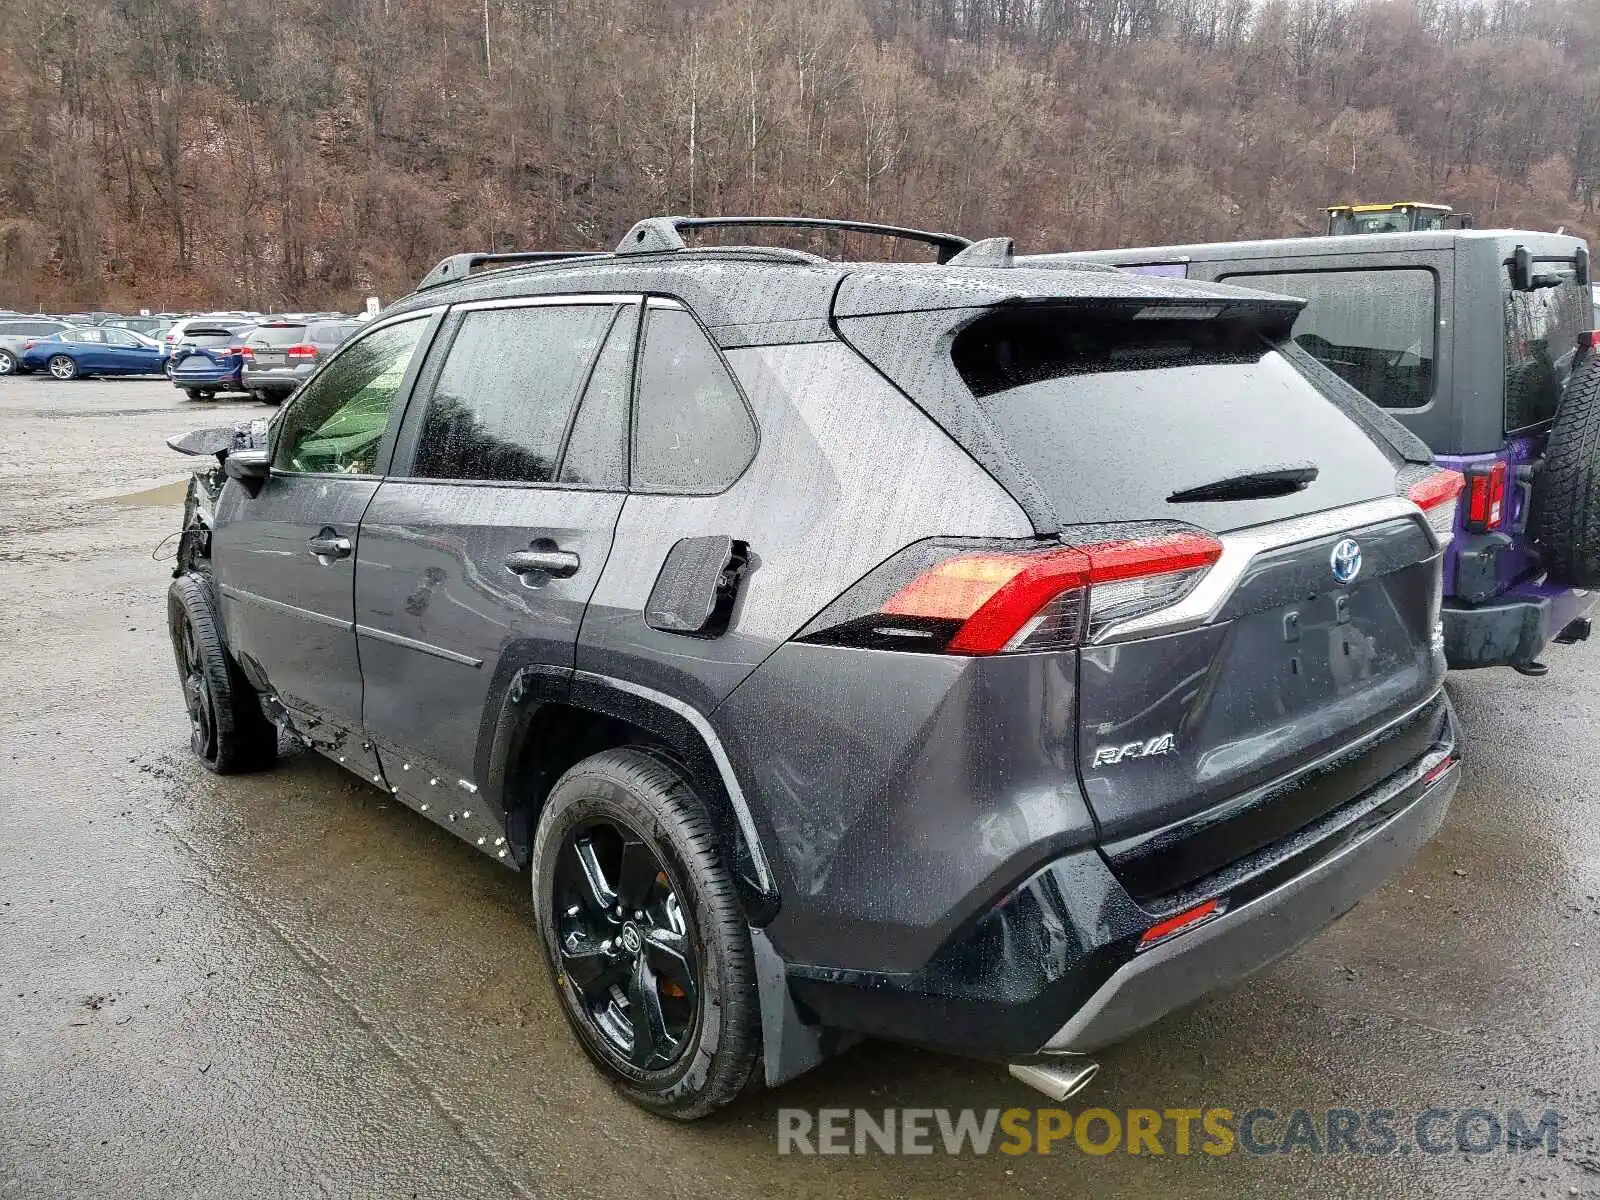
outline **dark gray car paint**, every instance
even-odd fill
[[[725,491],[715,496],[630,495],[622,509],[615,540],[629,552],[612,556],[589,605],[578,647],[578,667],[666,691],[708,713],[761,662],[841,592],[903,546],[929,536],[1020,537],[1032,531],[1019,506],[930,421],[915,412],[891,386],[841,343],[835,342],[745,348],[726,352],[727,360],[752,406],[760,432],[760,450],[743,475]],[[671,547],[681,538],[719,534],[747,542],[752,557],[725,636],[705,641],[653,629],[643,619],[648,599]],[[946,503],[952,495],[963,498],[959,508]]]
[[[1074,776],[1076,655],[1071,652],[972,659],[790,643],[782,647],[712,716],[715,725],[744,769],[753,807],[775,847],[784,903],[767,934],[790,962],[891,971],[922,967],[955,929],[1047,859],[1093,842],[1096,827]]]
[[[222,597],[222,619],[229,649],[263,679],[283,704],[309,722],[360,728],[362,688],[353,619],[353,593],[360,518],[378,487],[377,478],[275,474],[254,498],[232,480],[221,494],[210,550]],[[319,558],[308,548],[308,540],[324,532],[350,540],[353,552],[342,558]]]

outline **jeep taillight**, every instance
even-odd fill
[[[1467,509],[1465,527],[1471,532],[1484,533],[1500,529],[1503,525],[1508,473],[1508,464],[1503,461],[1497,461],[1485,468],[1471,468],[1466,475]]]
[[[861,647],[972,655],[1069,648],[1082,644],[1113,623],[1169,606],[1185,596],[1222,554],[1221,543],[1208,534],[1182,526],[1161,525],[1116,538],[1095,538],[1091,530],[1067,541],[1046,546],[936,540],[912,545],[860,581],[802,631],[800,640]]]
[[[1407,497],[1418,505],[1441,544],[1447,544],[1453,536],[1457,498],[1465,484],[1464,476],[1459,472],[1451,470],[1435,470],[1409,486]]]

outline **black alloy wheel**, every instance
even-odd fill
[[[191,746],[195,754],[209,766],[216,763],[218,755],[216,701],[211,688],[193,624],[186,612],[178,616],[173,636],[184,701],[191,722]]]
[[[199,574],[189,573],[174,579],[168,594],[168,626],[186,712],[189,718],[192,749],[206,769],[220,775],[266,768],[276,759],[277,730],[262,711],[259,698],[230,657],[218,633],[218,624],[208,585]]]
[[[700,1004],[699,966],[679,892],[665,868],[639,833],[620,821],[595,820],[569,830],[558,853],[554,886],[556,936],[561,968],[594,1032],[610,1054],[639,1071],[662,1071],[677,1062],[693,1039]]]

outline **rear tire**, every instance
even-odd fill
[[[704,1117],[737,1097],[753,1076],[761,1048],[755,969],[749,930],[707,811],[687,780],[675,767],[639,748],[605,751],[577,764],[555,784],[544,807],[532,851],[532,887],[537,920],[563,1008],[583,1050],[625,1098],[650,1111],[685,1121]]]
[[[1549,439],[1545,460],[1534,480],[1530,527],[1551,578],[1556,582],[1584,589],[1600,587],[1600,351],[1591,352],[1568,380]]]
[[[69,381],[78,378],[80,373],[77,365],[74,359],[67,355],[54,355],[48,361],[48,370],[52,377],[61,381]]]
[[[273,764],[277,751],[277,730],[263,715],[257,696],[222,645],[209,590],[200,575],[187,574],[175,579],[169,589],[168,609],[169,629],[191,728],[191,747],[206,769],[220,775],[260,770]]]

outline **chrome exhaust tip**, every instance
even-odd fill
[[[1099,1063],[1086,1058],[1066,1058],[1059,1065],[1038,1063],[1013,1063],[1008,1066],[1009,1073],[1018,1080],[1032,1087],[1057,1102],[1062,1102],[1082,1091],[1098,1073]]]

